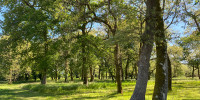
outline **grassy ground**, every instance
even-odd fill
[[[110,81],[106,81],[102,82],[98,81],[93,83],[90,83],[88,87],[86,87],[79,82],[73,83],[72,82],[66,83],[60,83],[62,82],[57,83],[50,81],[49,81],[47,85],[40,85],[39,82],[31,83],[18,83],[10,85],[3,82],[0,82],[0,99],[3,100],[33,100],[84,100],[88,100],[86,99],[95,100],[129,100],[131,95],[132,95],[136,81],[127,81],[123,82],[123,94],[116,94],[116,84]],[[189,99],[187,100],[195,99],[199,99],[200,100],[200,81],[197,79],[192,80],[190,79],[185,79],[187,78],[182,79],[178,78],[180,79],[173,79],[173,88],[172,86],[173,91],[169,92],[168,95],[168,100],[176,100]],[[146,100],[151,100],[152,98],[153,91],[154,85],[154,80],[150,80],[148,83],[146,95]]]

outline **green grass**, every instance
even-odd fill
[[[0,99],[3,100],[89,100],[129,100],[131,95],[132,95],[135,85],[136,81],[127,81],[123,82],[123,94],[117,94],[116,91],[116,84],[108,80],[103,82],[101,81],[90,83],[88,87],[84,86],[80,81],[65,83],[60,82],[54,83],[56,82],[49,81],[47,85],[40,85],[39,82],[27,83],[22,83],[10,84],[12,85],[2,82],[0,82]],[[180,78],[176,78],[178,79],[173,79],[173,88],[172,86],[173,91],[168,92],[168,100],[175,100],[190,99],[188,100],[195,99],[200,99],[200,82],[198,79],[190,80],[192,79]],[[151,100],[152,98],[153,91],[154,85],[154,80],[149,80],[148,83],[146,95],[146,100]]]

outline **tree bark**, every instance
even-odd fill
[[[192,80],[194,77],[194,68],[195,66],[193,64],[192,68],[193,66],[192,73]]]
[[[168,55],[167,54],[168,60],[168,91],[172,91],[172,75],[171,62]]]
[[[44,42],[45,40],[44,47],[44,57],[45,61],[44,59],[45,63],[44,61],[45,64],[43,68],[42,66],[42,77],[41,84],[45,85],[46,83],[46,79],[47,75],[46,77],[48,65],[47,60],[48,46],[47,39],[47,35],[48,33],[46,28],[46,31],[44,33]]]
[[[141,52],[138,64],[138,75],[136,84],[135,89],[133,95],[132,95],[130,100],[145,100],[146,86],[147,88],[148,76],[149,68],[150,64],[149,63],[152,50],[153,46],[155,25],[155,21],[154,19],[157,15],[155,13],[156,1],[154,0],[147,0],[146,5],[147,3],[146,16],[146,23],[144,35],[143,33],[141,37],[142,44],[143,44],[141,48]]]
[[[155,6],[157,16],[155,17],[157,22],[156,21],[156,25],[157,23],[155,33],[156,40],[155,38],[156,46],[156,57],[157,55],[156,63],[156,67],[155,82],[154,91],[152,100],[165,100],[167,99],[168,85],[168,69],[167,52],[167,44],[165,36],[164,27],[164,23],[163,19],[162,10],[160,6],[160,0],[155,0],[156,6],[156,8]]]
[[[124,80],[124,71],[122,65],[122,57],[123,56],[119,55],[120,56],[119,61],[119,65],[121,72],[121,78],[123,82]]]
[[[100,81],[101,78],[101,65],[99,65],[99,76],[98,77]]]
[[[125,79],[128,79],[128,71],[129,65],[130,59],[129,61],[130,57],[129,54],[127,60],[127,61],[125,69]]]
[[[117,93],[121,93],[122,95],[122,91],[121,80],[121,68],[119,64],[119,60],[120,62],[119,57],[119,51],[120,53],[119,48],[119,44],[117,43],[115,44],[114,53],[115,62],[116,70],[116,75],[117,89]]]
[[[57,66],[58,65],[56,65],[55,78],[56,83],[58,78]]]
[[[46,84],[46,71],[45,69],[43,73],[42,71],[42,77],[41,84],[44,85]]]
[[[94,76],[92,67],[90,65],[90,78],[91,76],[90,82],[93,82],[94,80]]]
[[[10,70],[9,80],[8,84],[12,84],[12,74],[13,72],[11,67]]]
[[[83,75],[83,84],[87,86],[88,86],[88,69],[86,65],[86,48],[85,39],[84,39],[86,35],[86,31],[85,33],[86,29],[86,25],[88,24],[83,24],[81,31],[82,29],[82,38],[83,36],[82,45],[82,58],[83,56],[82,61]]]
[[[73,81],[73,71],[71,67],[70,72],[71,81]]]
[[[200,72],[199,68],[199,64],[197,64],[198,74],[199,80],[200,78],[200,73],[198,72]]]
[[[65,57],[66,55],[65,62],[65,82],[69,81],[68,80],[68,58],[67,60],[68,51],[65,51]]]

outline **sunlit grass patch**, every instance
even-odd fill
[[[82,82],[67,82],[69,83],[61,82],[57,82],[50,81],[45,85],[40,85],[40,82],[32,83],[12,84],[12,85],[4,83],[0,83],[0,99],[5,100],[55,100],[59,99],[64,100],[129,100],[134,90],[134,89],[136,82],[135,80],[131,80],[125,81],[122,84],[123,90],[123,94],[118,94],[116,93],[117,89],[117,84],[114,82],[108,80],[104,82],[104,81],[99,80],[99,81],[89,83],[89,85],[88,86],[82,85]],[[173,90],[168,93],[168,100],[173,100],[192,99],[199,99],[200,97],[200,81],[195,79],[174,79],[172,83],[172,88]],[[146,100],[152,100],[152,96],[154,88],[154,80],[149,80],[148,83],[146,93]]]

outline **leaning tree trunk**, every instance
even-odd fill
[[[121,77],[121,68],[119,64],[120,60],[119,51],[120,53],[119,48],[119,44],[117,43],[115,44],[114,53],[115,62],[116,70],[116,75],[117,89],[117,93],[122,93],[122,87],[121,84],[122,86]]]
[[[147,88],[148,76],[149,68],[150,64],[149,63],[152,50],[153,46],[154,36],[155,28],[154,30],[155,22],[153,18],[157,17],[156,16],[155,11],[154,11],[156,6],[155,3],[156,3],[155,0],[147,0],[146,5],[147,3],[146,15],[146,19],[149,19],[147,20],[146,21],[145,31],[144,33],[141,37],[141,40],[143,44],[141,48],[141,52],[138,64],[138,75],[136,84],[134,92],[132,96],[131,95],[131,100],[145,100],[146,86]]]
[[[172,75],[171,62],[169,58],[169,55],[167,55],[168,59],[168,91],[172,91]]]
[[[167,53],[167,44],[165,36],[164,28],[164,24],[162,12],[160,5],[160,0],[155,0],[156,6],[156,12],[157,16],[155,17],[157,22],[155,34],[156,48],[156,55],[157,57],[156,62],[156,66],[155,83],[153,97],[153,99],[151,100],[165,100],[167,99],[168,85],[168,70]]]

